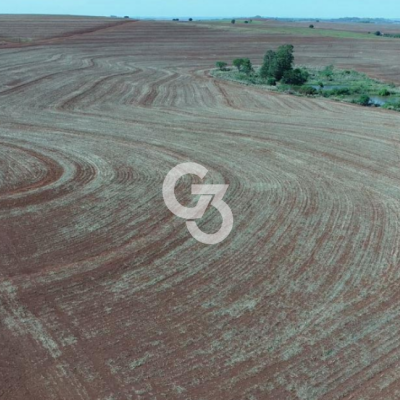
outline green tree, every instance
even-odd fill
[[[216,63],[216,67],[221,71],[225,71],[228,64],[225,62],[221,61],[217,61]]]
[[[232,19],[231,23],[234,24],[236,23],[236,20],[234,19]]]
[[[299,69],[297,67],[297,69],[285,71],[282,78],[282,83],[287,84],[298,85],[300,86],[307,82],[307,81],[309,77],[309,73],[305,70]]]
[[[260,70],[260,76],[263,78],[273,77],[275,79],[274,75],[273,70],[276,60],[276,52],[271,50],[270,50],[265,54],[263,64]]]
[[[245,58],[243,59],[242,60],[242,64],[241,69],[244,73],[248,74],[248,75],[254,71],[252,64],[250,60],[251,59]]]
[[[244,61],[244,59],[243,58],[239,58],[234,60],[233,59],[233,64],[238,70],[240,72],[242,68]]]
[[[310,25],[309,26],[310,29],[314,29],[316,27],[312,24]]]
[[[294,46],[289,44],[285,45],[279,47],[276,53],[276,60],[274,68],[274,76],[278,81],[281,80],[285,72],[293,69],[294,57],[293,53],[294,51]]]
[[[266,53],[264,57],[264,61],[260,71],[260,76],[263,78],[273,77],[278,81],[280,81],[286,71],[290,71],[293,69],[294,57],[293,53],[294,49],[293,45],[288,44],[279,47],[276,52],[270,50]]]

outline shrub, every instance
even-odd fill
[[[340,88],[334,89],[332,90],[332,94],[341,96],[342,95],[346,96],[347,95],[351,95],[352,93],[351,89],[347,88]]]
[[[278,91],[283,92],[287,92],[285,93],[292,92],[293,94],[293,91],[290,85],[282,84],[277,87]]]
[[[233,18],[231,21],[231,24],[235,24],[236,22],[235,18],[234,20]]]
[[[275,78],[273,77],[269,77],[267,80],[267,84],[271,86],[276,86],[277,82]]]
[[[327,66],[324,70],[321,71],[321,75],[329,79],[327,80],[332,80],[332,78],[334,74],[334,67],[333,65],[329,65],[331,66]]]
[[[189,21],[192,22],[194,20],[191,18],[189,18]]]
[[[245,24],[248,24],[250,22],[248,21],[244,21]]]
[[[377,36],[382,36],[382,33],[380,31],[376,31],[374,34]]]
[[[382,106],[383,108],[391,110],[400,111],[400,101],[396,101],[398,102],[391,103],[387,103]]]
[[[353,87],[352,92],[355,94],[363,94],[367,91],[369,90],[368,86],[362,83],[360,84],[358,84]]]
[[[358,104],[364,106],[369,106],[371,102],[371,100],[369,96],[365,94],[363,95],[362,95],[356,100],[354,101]]]
[[[333,94],[332,90],[326,90],[328,91],[323,91],[322,94],[323,97],[328,98],[332,96]]]
[[[384,97],[392,95],[391,94],[391,92],[386,88],[384,88],[379,91],[379,96],[384,96]]]
[[[316,89],[312,87],[308,86],[301,86],[298,90],[299,93],[305,95],[314,95],[318,93]]]
[[[299,69],[294,69],[296,70],[291,70],[284,72],[282,80],[282,83],[287,84],[300,85],[298,86],[302,85],[307,81],[309,77],[309,73],[305,70]]]
[[[225,71],[228,64],[225,62],[221,61],[217,61],[216,63],[216,67],[221,71]]]
[[[318,85],[321,89],[324,88],[324,83],[320,81],[319,83],[318,81]]]
[[[309,26],[310,29],[314,29],[316,27],[312,24],[310,25]]]

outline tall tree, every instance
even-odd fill
[[[252,64],[250,59],[247,58],[243,58],[245,59],[242,59],[242,68],[241,66],[242,71],[248,75],[254,71]]]
[[[278,48],[276,52],[269,50],[265,55],[263,64],[260,71],[260,75],[264,78],[272,77],[276,79],[277,81],[281,80],[285,73],[285,72],[293,70],[294,57],[293,53],[294,49],[293,45],[283,45]]]
[[[273,77],[274,77],[273,69],[276,61],[276,52],[270,50],[265,54],[263,64],[260,70],[260,76],[264,78]]]
[[[277,80],[281,80],[285,72],[293,69],[294,57],[293,53],[294,51],[294,46],[289,44],[285,45],[279,47],[276,53],[276,64],[274,70],[274,76]]]

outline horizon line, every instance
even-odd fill
[[[214,19],[227,19],[238,18],[249,19],[253,18],[262,19],[269,19],[282,20],[286,19],[301,20],[330,20],[349,19],[372,20],[377,20],[400,21],[400,17],[396,18],[380,17],[361,17],[353,16],[331,17],[310,17],[306,16],[300,17],[284,17],[262,16],[257,15],[255,16],[204,16],[182,15],[178,16],[174,15],[168,16],[137,16],[133,15],[128,17],[131,19],[135,18],[138,19],[160,19],[181,18]],[[30,16],[28,15],[37,16],[69,16],[82,17],[105,18],[123,18],[128,15],[102,15],[80,14],[74,14],[34,13],[1,13],[0,11],[0,15],[23,15]]]

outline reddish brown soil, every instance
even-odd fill
[[[327,101],[279,95],[257,88],[213,80],[208,72],[216,60],[247,56],[259,61],[267,48],[288,41],[287,37],[250,34],[169,23],[128,22],[123,25],[27,46],[14,45],[0,51],[0,399],[10,400],[109,399],[275,400],[398,399],[400,387],[398,331],[400,327],[399,261],[400,193],[400,114]],[[161,191],[163,180],[170,168],[184,161],[198,162],[210,169],[210,182],[230,184],[226,199],[234,214],[235,226],[228,239],[216,246],[204,246],[190,237],[183,221],[171,214],[164,204]],[[300,62],[324,65],[331,63],[358,68],[388,80],[398,80],[400,65],[394,61],[400,49],[400,41],[317,39],[292,38]],[[218,215],[207,213],[201,223],[204,231],[218,228]]]
[[[100,29],[128,22],[125,20],[113,18],[89,17],[76,17],[36,15],[0,15],[0,40],[9,41],[16,43],[23,42],[28,42],[39,39],[68,36],[72,34],[83,33],[88,33]]]

